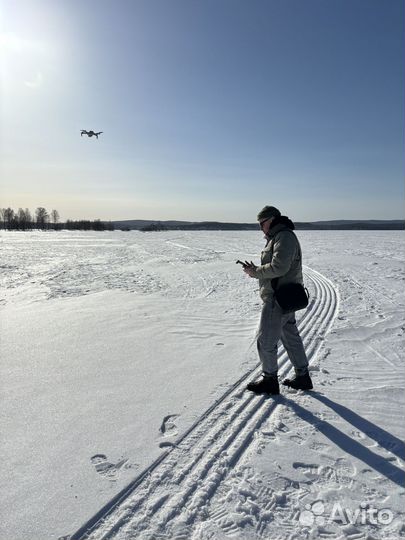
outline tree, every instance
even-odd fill
[[[5,228],[10,229],[12,228],[12,224],[14,219],[14,214],[15,216],[14,210],[9,207],[5,209],[4,208],[4,212],[3,216]]]
[[[54,208],[51,212],[51,219],[53,224],[53,228],[56,230],[58,228],[57,225],[59,223],[60,217],[59,212],[55,209]]]
[[[26,211],[21,208],[18,209],[17,218],[17,224],[18,228],[22,230],[26,230],[29,226],[28,215],[27,217]]]
[[[25,214],[27,222],[28,228],[31,229],[33,224],[33,219],[30,210],[27,208],[25,208]]]
[[[45,229],[46,225],[49,221],[49,215],[47,211],[44,207],[38,207],[35,212],[36,216],[36,222],[38,227],[42,229]]]
[[[55,209],[54,208],[51,212],[51,218],[53,223],[55,224],[59,223],[60,217],[59,212]]]
[[[5,223],[5,208],[0,208],[0,219],[2,226],[3,230],[4,229],[6,228]]]

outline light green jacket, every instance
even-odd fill
[[[269,231],[268,243],[261,253],[261,265],[256,268],[255,276],[259,281],[259,286],[260,296],[263,301],[271,301],[274,293],[271,280],[279,278],[277,285],[288,283],[299,283],[303,284],[302,263],[301,247],[295,234],[287,227],[283,224],[279,224]]]

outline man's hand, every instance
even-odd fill
[[[248,262],[246,260],[243,266],[243,271],[248,275],[251,277],[255,277],[257,267],[252,261]]]

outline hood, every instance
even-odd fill
[[[280,230],[287,229],[294,230],[295,226],[293,222],[286,216],[280,216],[275,218],[272,222],[268,232],[265,237],[268,243]]]
[[[273,234],[273,230],[277,227],[279,231],[280,229],[284,227],[294,230],[295,226],[293,222],[286,216],[280,216],[275,218],[274,218],[269,229],[269,233]]]

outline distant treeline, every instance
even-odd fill
[[[125,221],[114,221],[115,228],[128,231],[133,230],[138,230],[146,232],[176,230],[193,231],[213,231],[220,230],[227,231],[258,230],[258,223],[234,223],[212,222],[194,222],[158,221],[152,222],[144,220],[129,220]],[[322,230],[405,230],[405,221],[401,220],[365,220],[361,221],[337,220],[335,221],[305,222],[295,222],[295,226],[297,230],[311,230],[315,231]]]
[[[21,230],[23,231],[35,229],[48,230],[60,230],[64,229],[73,230],[92,230],[97,231],[114,230],[114,225],[110,222],[104,222],[98,219],[93,221],[87,220],[68,220],[65,222],[61,222],[59,212],[54,209],[49,213],[44,207],[38,207],[33,214],[29,209],[19,208],[17,212],[10,208],[0,208],[0,229],[9,230]]]
[[[145,232],[153,232],[164,231],[168,231],[169,229],[167,226],[160,222],[156,223],[153,223],[140,228],[140,231]],[[126,229],[129,230],[131,229]]]

